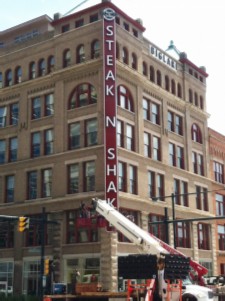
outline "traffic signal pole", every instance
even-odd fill
[[[43,301],[44,291],[44,266],[45,248],[45,236],[46,218],[45,207],[43,207],[42,210],[42,214],[41,231],[41,253],[40,270],[40,283],[39,281],[40,287],[40,301]],[[46,281],[45,282],[46,284]]]

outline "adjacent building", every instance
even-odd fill
[[[18,232],[16,219],[0,219],[0,278],[12,286],[15,293],[38,294],[40,283],[40,255],[42,220],[46,213],[45,232],[45,256],[55,261],[55,281],[71,284],[74,269],[78,269],[81,275],[79,281],[90,281],[92,275],[100,281],[105,289],[114,290],[123,289],[123,283],[119,283],[117,276],[117,258],[121,255],[137,252],[137,248],[119,233],[105,229],[90,209],[92,198],[107,199],[123,213],[144,229],[153,233],[161,239],[166,240],[164,225],[155,222],[165,220],[165,208],[168,208],[168,216],[172,220],[172,192],[174,196],[176,219],[213,217],[215,213],[214,199],[208,191],[221,186],[213,182],[210,170],[211,160],[209,152],[206,101],[206,80],[208,75],[204,67],[199,67],[189,60],[186,53],[177,52],[172,43],[170,49],[175,50],[178,58],[161,49],[144,36],[145,29],[140,19],[134,20],[108,0],[64,17],[57,13],[53,19],[45,15],[0,32],[0,215],[11,216],[30,216],[30,229],[23,233]],[[208,220],[201,222],[179,222],[169,226],[169,241],[171,245],[175,242],[178,249],[208,268],[211,275],[219,273],[217,259],[219,246],[215,235],[216,225]]]

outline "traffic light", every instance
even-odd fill
[[[23,232],[27,229],[29,229],[29,222],[31,220],[27,217],[19,217],[18,226],[18,230],[19,232]]]
[[[45,259],[44,262],[44,275],[48,275],[50,272],[50,260],[49,259]]]

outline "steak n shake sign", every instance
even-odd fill
[[[103,38],[104,50],[103,54],[104,60],[104,96],[105,140],[105,199],[115,207],[119,206],[118,205],[118,198],[117,165],[117,132],[116,128],[117,124],[117,114],[116,91],[115,77],[116,65],[116,57],[115,26],[115,11],[110,8],[106,8],[103,12]]]

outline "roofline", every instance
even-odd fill
[[[198,67],[193,63],[191,61],[184,57],[183,57],[179,59],[180,62],[186,64],[190,66],[200,73],[205,77],[207,78],[208,77],[208,73],[207,73],[199,67]]]
[[[126,14],[120,9],[112,3],[108,1],[104,1],[104,2],[98,4],[79,11],[73,14],[67,15],[69,16],[62,17],[56,20],[53,20],[51,24],[54,26],[62,22],[64,22],[73,18],[80,15],[81,13],[84,14],[96,9],[102,8],[109,7],[115,10],[118,14],[122,15],[125,19],[128,19],[130,23],[131,23],[143,32],[147,29],[137,21],[133,19]]]

